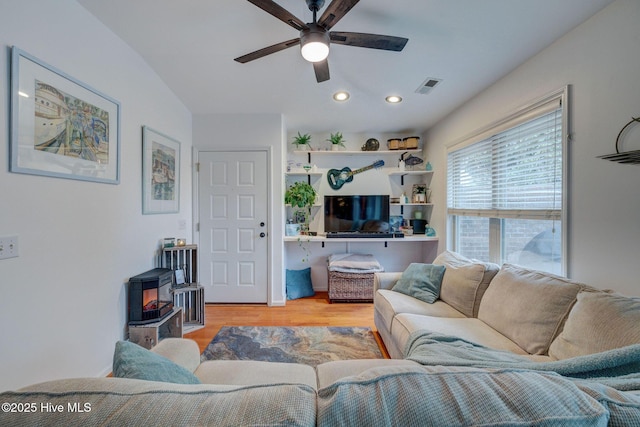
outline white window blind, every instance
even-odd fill
[[[544,219],[559,220],[562,214],[563,169],[562,112],[561,101],[557,100],[535,111],[522,115],[515,126],[502,130],[480,141],[467,145],[448,154],[447,193],[448,214],[452,215],[503,218]]]

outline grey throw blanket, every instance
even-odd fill
[[[505,351],[491,349],[457,337],[445,335],[424,330],[420,330],[411,334],[404,352],[405,358],[426,365],[461,366],[468,366],[484,368],[515,368],[542,371],[550,371],[574,379],[593,381],[624,391],[633,390],[640,390],[640,344],[633,345],[604,352],[561,360],[546,362],[534,362],[527,358]]]

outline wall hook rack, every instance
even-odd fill
[[[621,152],[619,144],[624,131],[631,125],[635,123],[640,122],[640,117],[634,118],[623,127],[619,133],[616,139],[615,145],[616,153],[596,157],[624,164],[640,164],[640,150],[626,151]]]

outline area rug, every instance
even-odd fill
[[[375,359],[383,357],[371,329],[367,327],[223,327],[214,338],[201,355],[201,360],[249,360],[294,363],[298,363],[314,366],[328,361],[354,359]]]

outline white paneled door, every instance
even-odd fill
[[[268,209],[267,190],[268,180],[266,151],[226,151],[222,152],[200,152],[198,157],[200,165],[198,179],[200,231],[200,281],[205,289],[205,301],[223,303],[266,303],[268,291],[268,255],[267,216]]]

